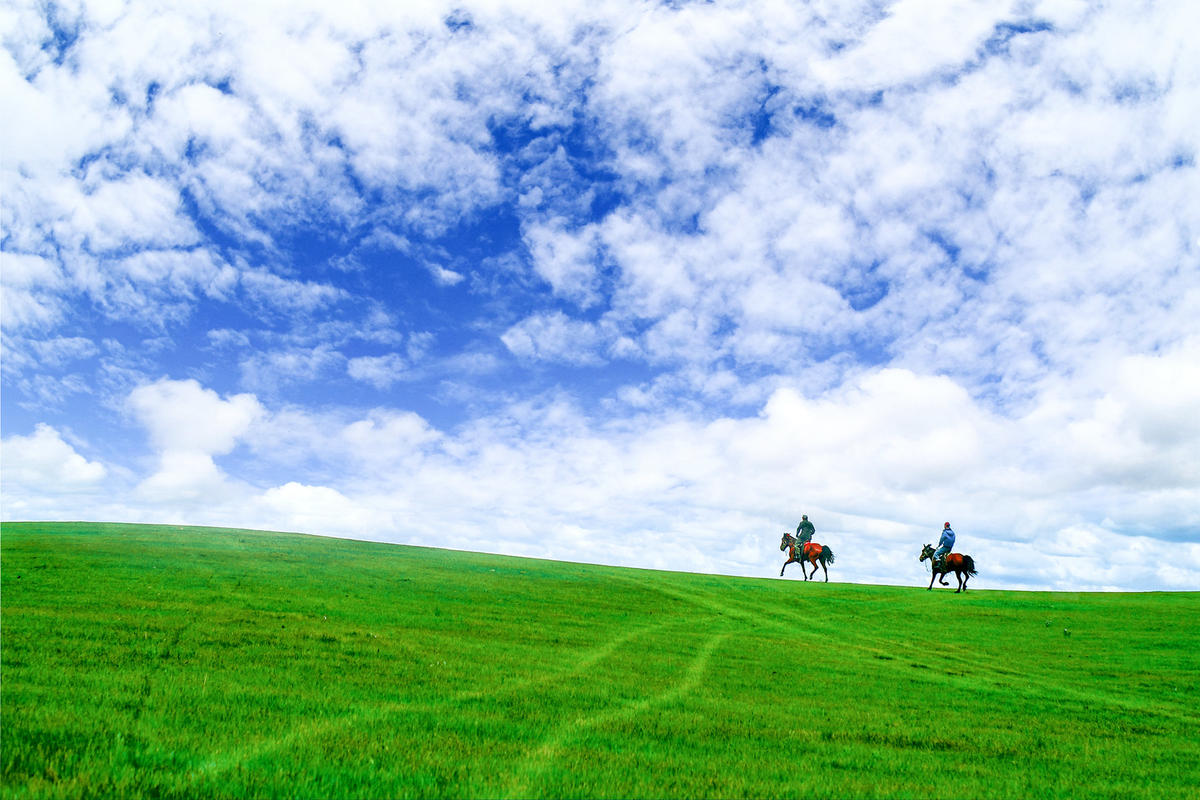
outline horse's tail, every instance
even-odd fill
[[[968,555],[962,555],[962,562],[966,575],[973,577],[977,574],[974,561],[972,557]]]
[[[835,558],[832,549],[827,546],[822,546],[822,550],[819,556],[821,562],[826,565],[834,563]]]

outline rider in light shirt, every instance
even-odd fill
[[[940,565],[946,555],[950,553],[954,545],[956,533],[951,529],[949,522],[945,522],[944,526],[938,546],[934,554],[935,563]]]

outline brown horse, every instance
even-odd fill
[[[816,574],[818,561],[825,574],[825,582],[828,582],[828,576],[827,565],[834,563],[834,554],[829,547],[812,542],[800,545],[798,540],[792,534],[784,532],[780,546],[781,551],[788,550],[789,558],[781,569],[780,576],[782,576],[787,565],[794,562],[800,563],[806,581],[810,579],[805,563],[811,563],[813,567],[812,578]]]
[[[931,589],[935,578],[954,572],[959,585],[955,593],[966,590],[969,578],[977,574],[972,556],[955,553],[951,553],[946,556],[941,564],[933,560],[935,549],[931,544],[924,544],[919,560],[924,562],[927,558],[931,559],[932,573],[930,584],[926,589]],[[949,586],[948,582],[942,576],[940,583]]]

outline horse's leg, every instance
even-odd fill
[[[825,582],[828,582],[828,574],[827,567],[826,563],[822,560],[821,565],[824,572]],[[814,576],[815,574],[815,566],[814,568]]]
[[[795,559],[790,559],[786,561],[785,561],[784,565],[781,567],[780,576],[783,576],[785,570],[787,565],[794,562],[792,561]]]
[[[964,592],[967,590],[967,581],[969,580],[969,576],[964,572],[956,572],[956,577],[959,582],[959,591]]]
[[[937,571],[932,571],[931,578],[929,586],[928,585],[927,590],[931,590],[933,583],[937,576]]]

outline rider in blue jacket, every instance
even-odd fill
[[[934,563],[941,566],[943,557],[950,553],[954,545],[956,533],[951,529],[949,522],[945,522],[943,530],[937,548],[934,553]]]

